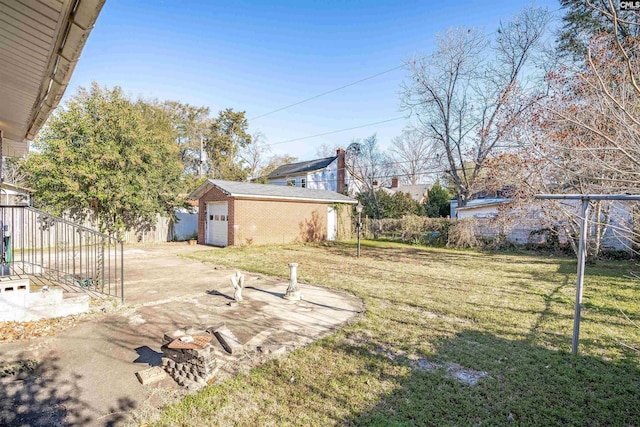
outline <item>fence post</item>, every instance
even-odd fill
[[[124,303],[124,268],[123,247],[123,241],[120,241],[120,245],[121,265],[121,301],[123,305]]]

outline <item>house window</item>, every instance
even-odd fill
[[[300,185],[302,188],[306,188],[306,180],[305,178],[301,178]]]
[[[294,179],[291,179],[287,180],[287,186],[296,186],[296,180]]]

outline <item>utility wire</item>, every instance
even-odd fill
[[[400,173],[385,175],[376,175],[368,176],[361,179],[370,180],[378,180],[386,178],[399,178],[404,177],[421,176],[437,174],[442,174],[449,173],[453,170],[460,171],[463,169],[461,168],[448,169],[442,169],[426,171],[419,172],[413,173]],[[338,182],[338,179],[326,179],[313,180],[309,180],[314,182],[327,183]],[[291,175],[292,176],[287,176],[293,178],[298,176]],[[427,185],[425,184],[416,184],[419,185]],[[355,177],[355,175],[351,173],[351,175]]]
[[[258,119],[284,110],[307,102],[321,97],[358,84],[380,76],[397,70],[405,67],[404,64],[383,71],[363,78],[347,84],[296,102],[253,117],[249,119],[250,121]],[[492,36],[500,32],[497,29],[485,35],[488,37]],[[554,18],[556,12],[562,10],[562,7],[550,12],[550,13]]]
[[[391,72],[399,69],[404,67],[404,65],[401,65],[378,73],[361,79],[336,88],[302,100],[271,111],[251,118],[248,121],[252,121],[284,110],[307,102],[321,97],[338,91],[355,85]]]
[[[366,124],[344,129],[337,130],[324,133],[297,138],[292,139],[278,142],[274,143],[266,144],[264,145],[270,146],[282,144],[304,140],[333,134],[347,131],[366,127],[389,122],[396,121],[402,119],[406,119],[406,117],[403,116],[394,118]]]

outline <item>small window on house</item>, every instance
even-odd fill
[[[302,188],[306,188],[306,180],[305,178],[301,178],[300,185]]]
[[[211,222],[214,218],[214,216],[213,215],[209,215],[209,219]]]
[[[287,180],[287,186],[296,186],[296,180],[294,179],[291,179]]]
[[[218,221],[220,219],[219,216],[220,215],[215,215],[215,221]]]

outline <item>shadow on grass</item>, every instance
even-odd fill
[[[590,356],[575,356],[531,345],[527,342],[507,340],[472,330],[466,330],[449,339],[443,339],[436,344],[436,354],[428,359],[411,360],[403,355],[366,345],[345,345],[342,350],[368,360],[368,366],[381,366],[390,363],[412,367],[409,374],[390,378],[397,386],[394,391],[382,397],[376,405],[342,420],[340,424],[370,426],[427,425],[503,425],[512,422],[522,425],[640,425],[640,369],[632,357],[615,362],[609,362]],[[457,364],[474,372],[483,372],[487,375],[472,386],[451,377],[447,372],[447,363]]]

